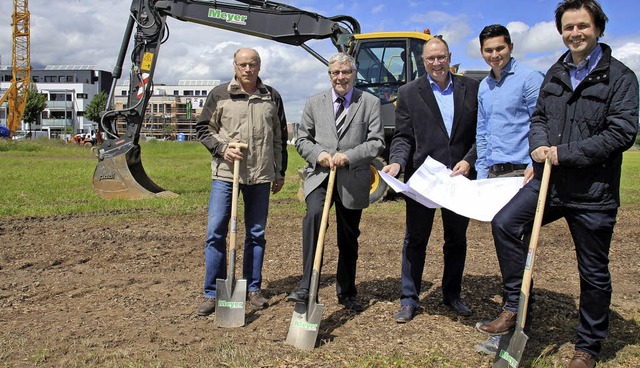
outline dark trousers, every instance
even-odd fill
[[[408,198],[406,198],[406,229],[403,247],[401,279],[402,288],[401,305],[419,306],[419,297],[426,255],[426,251],[433,224],[435,209],[428,208]],[[442,282],[443,301],[448,302],[460,298],[462,279],[465,265],[467,244],[466,235],[469,219],[446,209],[441,209],[444,232],[444,243],[443,247],[444,261],[444,268]]]
[[[357,292],[355,284],[356,272],[356,265],[358,257],[358,238],[360,234],[359,226],[363,210],[354,210],[345,208],[335,190],[332,200],[335,205],[336,215],[337,244],[339,252],[336,277],[336,283],[337,295],[339,299],[351,296],[356,296]],[[321,224],[322,214],[327,188],[327,180],[324,183],[309,194],[306,199],[306,213],[303,220],[303,275],[300,285],[301,289],[309,290],[315,253]]]
[[[601,349],[602,342],[607,334],[609,322],[609,307],[612,293],[611,278],[608,267],[609,261],[609,249],[618,209],[599,211],[550,206],[548,202],[543,215],[543,225],[563,217],[566,219],[575,247],[580,279],[579,326],[578,324],[576,348],[597,356]],[[503,209],[497,213],[492,222],[492,230],[503,280],[503,289],[505,300],[505,309],[517,312],[523,273],[529,244],[523,240],[528,238],[533,224],[541,181],[534,179],[519,191]]]

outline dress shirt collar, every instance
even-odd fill
[[[434,91],[437,91],[441,93],[451,92],[453,88],[453,82],[451,73],[449,73],[448,76],[448,83],[445,89],[443,90],[439,87],[437,83],[433,80],[429,74],[426,74],[431,86]]]

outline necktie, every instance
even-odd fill
[[[345,108],[344,105],[344,101],[345,101],[344,97],[338,96],[335,101],[339,103],[339,106],[337,110],[335,115],[336,125],[336,129],[338,133],[338,136],[340,136],[341,130],[343,126],[346,119],[346,115],[344,112]]]

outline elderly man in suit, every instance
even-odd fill
[[[384,134],[380,114],[380,100],[374,96],[353,87],[357,72],[354,58],[344,53],[337,53],[329,59],[329,76],[333,88],[309,98],[304,109],[296,146],[297,151],[307,162],[304,172],[304,195],[307,208],[303,223],[303,276],[298,290],[294,291],[287,297],[288,301],[307,302],[315,250],[321,223],[322,211],[327,189],[328,175],[331,168],[337,168],[332,201],[336,208],[337,245],[339,250],[336,283],[338,301],[348,310],[361,311],[365,308],[356,298],[357,291],[355,283],[358,248],[359,225],[362,212],[369,204],[370,173],[369,169],[371,161],[384,151]]]
[[[450,72],[450,54],[447,42],[435,36],[424,44],[422,57],[427,73],[399,89],[396,113],[396,126],[390,149],[389,165],[384,167],[383,171],[396,177],[403,168],[407,181],[429,155],[453,170],[451,175],[462,175],[475,178],[474,166],[476,159],[475,139],[477,115],[477,94],[479,82],[471,78],[455,75]],[[435,209],[428,208],[406,197],[406,228],[403,246],[401,280],[402,287],[401,306],[395,317],[396,322],[403,323],[411,321],[418,310],[420,289],[426,254],[426,249],[433,223]],[[459,315],[466,316],[473,314],[461,299],[461,287],[466,255],[466,232],[469,219],[443,208],[441,213],[444,231],[444,270],[442,280],[443,303]]]

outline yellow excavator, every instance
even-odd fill
[[[97,150],[98,163],[94,173],[93,186],[97,193],[104,198],[117,198],[136,199],[156,196],[172,197],[177,195],[158,186],[148,177],[142,165],[139,138],[147,105],[152,93],[154,71],[157,63],[160,46],[168,36],[167,17],[254,36],[301,47],[326,65],[328,60],[304,43],[315,39],[330,39],[337,50],[348,53],[356,58],[358,67],[356,88],[372,93],[381,99],[381,114],[388,144],[394,130],[395,102],[399,87],[425,73],[420,57],[422,44],[432,37],[428,32],[393,32],[361,33],[359,22],[352,17],[344,15],[329,17],[295,8],[289,5],[265,0],[239,0],[233,3],[192,0],[132,0],[128,21],[115,68],[113,72],[114,83],[106,106],[110,106],[116,82],[120,78],[123,63],[132,36],[134,41],[131,59],[132,64],[127,105],[126,109],[106,111],[101,119],[100,128],[106,138]],[[375,202],[381,199],[387,191],[387,186],[380,178],[377,171],[384,165],[384,156],[372,162],[370,201]],[[117,131],[117,121],[126,121],[124,132]]]

